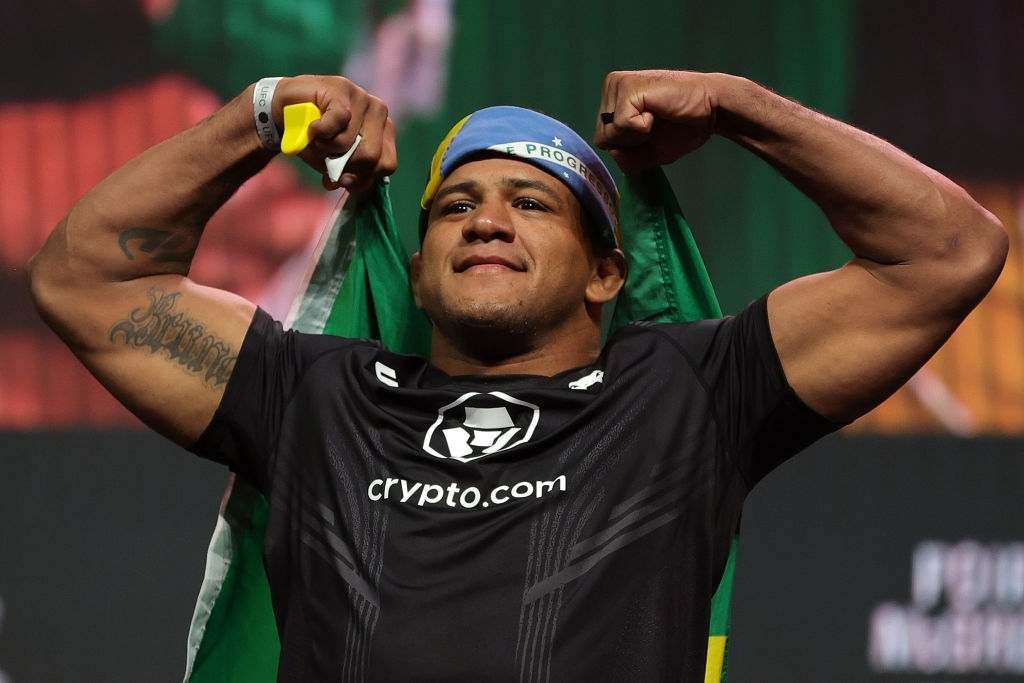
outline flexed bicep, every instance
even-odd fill
[[[927,274],[907,273],[915,280],[921,275],[920,286],[878,273],[878,266],[855,259],[837,270],[803,277],[776,288],[768,297],[768,314],[772,336],[787,379],[800,398],[817,412],[835,421],[846,422],[859,417],[893,393],[921,367],[953,333],[973,304],[970,297],[956,296],[957,285],[936,276],[929,290]],[[977,276],[965,271],[964,280]]]

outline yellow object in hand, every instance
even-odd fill
[[[288,155],[294,155],[304,150],[310,144],[309,128],[310,124],[321,117],[321,112],[317,106],[310,101],[285,106],[283,110],[284,124],[284,131],[281,142],[281,151]]]

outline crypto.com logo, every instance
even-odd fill
[[[435,457],[455,459],[464,462],[475,460],[513,447],[526,442],[531,438],[539,420],[540,408],[531,403],[517,399],[502,392],[495,391],[490,393],[469,392],[439,409],[437,419],[426,432],[422,448]]]

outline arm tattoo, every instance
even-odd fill
[[[196,236],[184,230],[180,230],[175,232],[143,227],[134,227],[122,231],[118,237],[118,243],[125,256],[130,260],[134,260],[136,254],[140,252],[149,256],[153,261],[162,262],[189,262],[197,246]]]
[[[204,324],[174,310],[181,292],[168,293],[158,287],[148,290],[149,304],[132,310],[127,318],[116,323],[109,331],[109,340],[114,343],[123,343],[131,347],[148,350],[152,354],[165,352],[167,357],[187,371],[200,376],[207,385],[217,389],[226,384],[238,357],[225,342],[207,331]]]

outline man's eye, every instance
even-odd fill
[[[456,201],[449,204],[443,208],[442,213],[445,215],[457,213],[465,213],[473,208],[471,203],[467,201]]]
[[[516,200],[513,204],[516,208],[527,210],[547,210],[547,207],[536,200],[528,197],[524,197]]]

